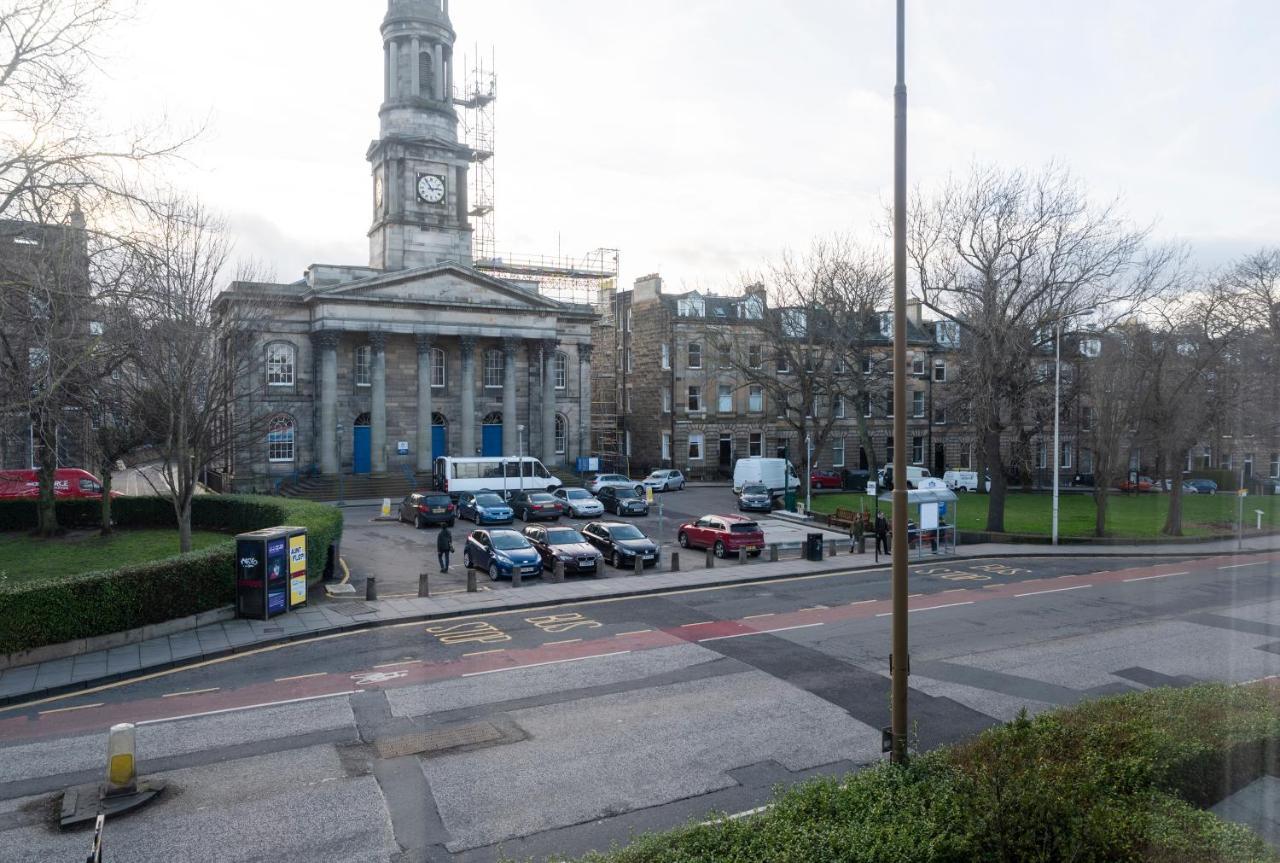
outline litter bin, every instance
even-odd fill
[[[797,500],[797,496],[795,491],[791,489],[787,489],[784,494],[784,510],[791,512],[796,512]]]
[[[823,535],[820,533],[809,533],[806,538],[805,555],[806,560],[816,562],[821,562],[824,558],[824,552]]]

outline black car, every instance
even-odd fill
[[[600,490],[597,496],[606,511],[619,515],[635,515],[644,516],[649,514],[649,506],[645,498],[638,494],[634,489],[622,487],[606,486]]]
[[[426,491],[418,491],[410,494],[401,502],[399,512],[399,521],[413,524],[417,529],[443,524],[453,527],[457,514],[457,508],[450,496],[445,493]]]
[[[738,498],[738,507],[740,511],[772,512],[773,498],[768,487],[760,484],[744,485],[744,487]]]
[[[549,492],[518,490],[512,492],[508,497],[508,501],[516,517],[528,522],[540,519],[558,520],[564,511],[561,502]]]
[[[586,575],[599,575],[603,567],[603,555],[576,530],[571,527],[553,526],[549,527],[531,526],[524,529],[525,536],[541,556],[544,568],[550,572],[558,560],[563,564],[565,574]]]
[[[633,525],[614,522],[592,522],[583,529],[582,533],[589,543],[599,550],[614,567],[633,569],[637,554],[642,556],[645,567],[656,565],[660,557],[659,546],[648,538],[637,528]]]

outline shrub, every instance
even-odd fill
[[[0,655],[65,641],[102,635],[200,613],[234,602],[234,542],[230,540],[197,552],[108,571],[86,573],[59,581],[0,588]],[[275,526],[307,527],[308,581],[314,583],[324,575],[330,547],[341,539],[342,513],[335,507],[292,499],[209,495],[193,499],[192,528],[237,533]],[[112,507],[118,528],[177,527],[172,505],[163,498],[119,498]],[[34,501],[0,501],[0,528],[31,529],[36,525]],[[60,523],[100,526],[98,502],[73,500],[57,502]]]

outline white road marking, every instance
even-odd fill
[[[279,678],[275,679],[275,682],[286,682],[317,677],[326,676],[328,672],[319,672],[315,673]]]
[[[54,709],[39,711],[39,715],[43,716],[89,709],[103,706],[104,702],[95,703],[63,708]]]
[[[698,640],[699,643],[729,639],[755,635],[776,633],[800,629],[816,627],[824,625],[824,622],[806,624],[772,629],[738,633],[724,636],[710,637]]]
[[[743,620],[750,619],[756,619],[768,617],[775,616],[776,613],[761,613],[763,614],[749,615],[744,617]]]
[[[628,650],[560,660],[527,664],[463,674],[462,678],[485,675],[494,673],[519,670],[536,667],[580,661],[588,659],[604,658],[632,653]]]
[[[1222,566],[1218,567],[1219,570],[1225,570],[1262,565],[1269,563],[1269,561],[1258,561],[1254,562]]]
[[[873,604],[882,600],[869,599],[869,600],[860,601],[849,603],[849,605],[854,606],[868,604]]]
[[[713,621],[699,621],[701,622],[689,623],[681,625],[681,628],[686,628],[705,625],[715,622]]]
[[[620,633],[614,637],[621,637],[633,635],[644,634],[649,633],[654,631],[651,629],[642,629],[644,630],[631,631]]]
[[[1089,588],[1093,585],[1087,584],[1054,589],[1049,589],[1019,594],[1014,595],[1017,598],[1062,592]]]
[[[163,694],[161,698],[169,698],[203,694],[219,691],[219,687],[213,687],[213,688],[185,691]]]
[[[1177,572],[1161,574],[1149,576],[1124,579],[1125,583],[1165,578],[1191,574],[1184,570],[1183,572]]]
[[[913,613],[954,607],[965,606],[975,604],[975,601],[968,601],[964,602],[944,604],[942,605],[923,607],[925,608],[908,609],[908,613]],[[893,611],[876,614],[876,618],[892,616]]]
[[[388,668],[412,664],[420,664],[425,661],[420,659],[416,659],[414,660],[406,660],[390,663],[381,664],[373,666],[375,669]]]
[[[583,639],[568,639],[570,640],[565,640],[545,643],[540,646],[547,647],[575,643],[580,643]]]
[[[494,649],[463,654],[463,658],[505,652],[505,648],[501,649]]]
[[[164,723],[249,710],[274,707],[358,694],[361,690],[350,690],[341,692],[262,703],[214,710],[152,720],[145,720],[133,723],[137,726],[155,725]]]
[[[698,826],[710,826],[732,820],[737,820],[755,815],[769,810],[773,808],[773,804],[768,804],[748,810],[724,816],[723,818],[703,822]]]
[[[363,672],[351,675],[350,678],[355,681],[357,686],[367,686],[372,684],[389,682],[408,675],[408,670],[399,670],[401,671],[371,672]]]

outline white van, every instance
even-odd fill
[[[530,457],[470,457],[464,458],[438,457],[433,464],[433,484],[436,490],[456,495],[464,491],[474,492],[482,490],[489,490],[500,493],[511,490],[528,489],[551,492],[563,485],[561,481],[549,472],[538,459]]]
[[[943,481],[950,490],[957,491],[979,492],[977,472],[973,470],[947,470],[943,476]]]
[[[797,490],[800,484],[799,479],[792,466],[786,459],[776,458],[753,457],[740,459],[735,463],[733,482],[733,492],[738,495],[746,485],[760,484],[769,488],[771,493],[775,496],[784,494],[787,489]]]
[[[920,466],[907,465],[906,469],[907,477],[907,486],[912,489],[917,488],[920,480],[931,477],[930,471]],[[885,465],[881,471],[878,482],[880,489],[888,489],[892,482],[893,470],[893,465]]]

